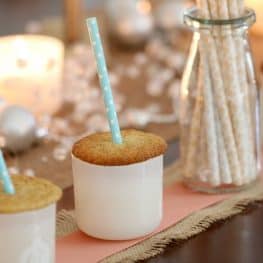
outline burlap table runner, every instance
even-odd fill
[[[221,220],[224,220],[242,212],[250,203],[263,200],[263,186],[261,182],[251,188],[214,205],[201,210],[190,215],[184,219],[161,232],[133,246],[112,255],[102,260],[101,263],[135,262],[139,260],[143,260],[160,254],[170,243],[188,239],[206,230],[214,223]],[[78,230],[74,216],[74,211],[68,211],[62,210],[57,217],[57,238],[62,237],[70,234]],[[169,185],[173,183],[177,180],[181,180],[180,169],[180,163],[176,163],[165,170],[165,185]]]

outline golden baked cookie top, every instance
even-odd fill
[[[82,139],[75,143],[73,147],[72,154],[79,159],[90,163],[98,165],[111,166],[116,166],[127,165],[131,164],[145,161],[163,154],[167,150],[167,145],[165,141],[160,137],[153,134],[135,130],[130,129],[128,130],[124,130],[121,132],[123,140],[123,144],[114,144],[112,141],[111,135],[109,132],[93,134]]]
[[[12,176],[12,180],[14,184],[16,192],[14,195],[9,195],[5,193],[2,186],[0,184],[0,213],[6,213],[4,214],[22,212],[34,210],[46,207],[51,204],[54,203],[60,199],[62,195],[61,189],[50,182],[44,179],[35,177],[31,177],[20,175]]]

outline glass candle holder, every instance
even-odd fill
[[[13,36],[0,37],[0,96],[9,103],[23,106],[37,115],[46,114],[51,114],[58,110],[61,104],[62,99],[61,94],[64,53],[64,47],[61,41],[52,37],[37,35],[17,35]]]
[[[260,97],[247,34],[248,30],[255,20],[255,13],[251,10],[246,8],[244,16],[228,20],[214,20],[204,19],[199,10],[194,8],[185,13],[185,22],[194,32],[192,44],[189,57],[182,81],[180,113],[181,139],[181,155],[183,166],[183,172],[186,184],[195,190],[211,193],[231,192],[241,190],[253,184],[257,179],[261,168],[260,159]]]
[[[84,156],[77,148],[87,147],[86,142],[92,147],[89,141],[93,140],[91,136],[83,139],[73,147],[72,163],[73,169],[74,188],[76,213],[77,222],[80,229],[87,234],[94,237],[109,240],[125,240],[137,238],[148,234],[158,227],[162,218],[162,202],[163,186],[162,182],[163,174],[163,157],[162,150],[158,155],[143,161],[125,164],[125,158],[119,157],[118,161],[118,165],[111,163],[119,154],[106,147],[98,148],[103,149],[109,156],[108,160],[103,159],[104,164],[96,164],[82,160]],[[133,133],[129,133],[123,136],[124,140],[124,146],[115,146],[122,156],[131,153],[130,158],[136,147],[136,141],[132,142]],[[95,161],[100,156],[102,161],[101,151],[97,149]],[[89,157],[94,154],[94,150],[88,151],[84,154]],[[102,144],[97,141],[98,145],[105,145],[104,133],[101,138]],[[111,139],[108,133],[106,141],[109,142]],[[155,142],[158,148],[159,142]],[[148,136],[147,134],[142,136]],[[113,145],[113,143],[108,144]]]

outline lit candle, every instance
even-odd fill
[[[257,17],[257,21],[253,28],[253,32],[257,33],[258,34],[263,34],[263,1],[261,0],[245,0],[246,4],[246,6],[255,10]]]
[[[32,111],[35,115],[46,114],[52,114],[59,108],[61,101],[61,85],[63,65],[64,50],[63,43],[58,39],[46,36],[34,35],[20,35],[16,36],[0,37],[0,97],[6,100],[8,103],[20,105],[25,107]]]

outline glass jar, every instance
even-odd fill
[[[198,9],[194,8],[187,11],[184,17],[185,22],[194,32],[188,60],[182,82],[180,108],[181,158],[185,183],[194,190],[210,193],[232,192],[244,189],[256,182],[261,167],[260,162],[260,99],[251,52],[247,37],[248,29],[255,21],[255,12],[246,8],[243,17],[227,20],[215,20],[203,19]]]

